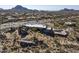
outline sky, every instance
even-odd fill
[[[72,9],[79,10],[79,5],[22,5],[22,6],[27,8],[30,9],[45,10],[53,11],[60,10],[65,8]],[[0,8],[6,9],[10,9],[16,6],[17,5],[0,5]]]

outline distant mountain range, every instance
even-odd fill
[[[40,10],[32,10],[27,8],[20,5],[18,5],[12,8],[13,9],[9,9],[6,11],[11,11],[20,12],[31,12],[33,11],[36,12]],[[70,9],[66,8],[63,9],[58,11],[79,11],[79,10]],[[5,11],[7,10],[5,9],[0,8],[0,11]],[[43,9],[43,11],[44,11],[44,10]]]
[[[63,8],[65,9],[59,10],[62,11],[76,11],[73,9]]]

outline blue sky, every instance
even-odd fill
[[[58,10],[66,8],[79,10],[79,5],[21,5],[24,7],[31,9],[44,10],[50,10],[50,11],[54,10]],[[6,9],[10,9],[16,6],[17,5],[0,5],[0,8]]]

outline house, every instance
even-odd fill
[[[54,33],[54,35],[64,36],[68,36],[68,32],[66,30],[60,29],[53,29]]]
[[[75,26],[76,24],[76,22],[65,22],[65,25],[70,26]]]
[[[32,23],[28,23],[24,25],[27,27],[32,28],[37,28],[41,33],[49,36],[53,36],[54,38],[54,35],[67,36],[68,36],[68,32],[66,30],[62,29],[53,29],[55,28],[51,29],[53,28],[47,26],[43,24],[35,23],[36,24]]]
[[[16,18],[12,16],[6,16],[3,21],[3,23],[9,22],[13,22],[17,21],[17,18]]]
[[[21,40],[19,42],[21,47],[25,48],[26,47],[31,47],[36,45],[35,42],[31,41]]]
[[[5,18],[9,19],[7,20],[12,19],[16,19],[14,17],[10,16],[6,16]]]

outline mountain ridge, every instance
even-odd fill
[[[33,9],[35,10],[29,9],[20,5],[16,5],[16,6],[10,9],[4,9],[0,8],[0,11],[7,11],[5,10],[9,11],[22,12],[30,12],[35,11],[33,12],[38,11],[40,11],[36,9]],[[66,8],[62,9],[57,11],[79,11],[79,10],[71,9]],[[41,11],[45,11],[46,10],[39,10]],[[52,11],[53,11],[53,10],[52,9]]]

